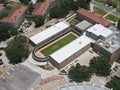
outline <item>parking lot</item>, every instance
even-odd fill
[[[63,70],[64,69],[67,73],[69,69],[71,66],[78,64],[76,63],[80,63],[80,65],[84,65],[89,66],[89,63],[92,58],[98,56],[98,54],[96,54],[93,50],[92,52],[92,48],[90,48],[78,57],[74,59],[71,63],[67,65],[62,69],[60,70]]]

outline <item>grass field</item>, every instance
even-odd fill
[[[110,14],[105,17],[105,18],[112,21],[117,22],[118,22],[119,19],[120,21],[120,18],[115,16],[111,14]]]
[[[79,23],[79,20],[78,20],[75,18],[74,18],[69,21],[68,22],[73,25],[77,25],[75,24]]]
[[[102,15],[108,14],[107,13],[107,12],[95,6],[93,7],[94,11],[95,12],[96,12]]]
[[[11,9],[15,9],[21,6],[25,6],[23,4],[19,2],[14,2],[12,1],[8,3],[7,6],[7,7]]]
[[[68,34],[68,35],[56,42],[46,48],[41,51],[42,54],[46,56],[48,56],[59,49],[66,45],[77,38],[78,37],[73,34]]]

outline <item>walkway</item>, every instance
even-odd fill
[[[108,15],[113,13],[111,12],[113,12],[117,9],[114,9],[112,10],[103,16],[104,18]]]
[[[107,12],[111,12],[111,15],[112,14],[118,17],[120,17],[120,12],[116,11],[116,8],[112,13],[111,11],[114,9],[112,8],[107,6],[103,3],[96,2],[95,0],[92,0],[91,3],[92,4],[98,7],[103,10],[107,11]]]
[[[52,76],[42,80],[39,85],[38,85],[36,90],[52,90],[56,87],[59,86],[64,85],[68,82],[66,80],[63,76],[55,75],[53,76]]]

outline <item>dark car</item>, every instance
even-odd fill
[[[4,64],[3,63],[1,58],[0,61],[0,65]]]
[[[0,53],[0,56],[2,56],[2,53]]]

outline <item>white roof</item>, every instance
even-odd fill
[[[54,53],[50,55],[53,59],[59,63],[63,62],[64,60],[68,58],[72,55],[77,52],[84,47],[92,42],[92,40],[86,36],[84,35],[81,36],[75,40],[65,46]]]
[[[63,22],[59,22],[61,23],[58,23],[54,25],[39,33],[31,37],[30,36],[30,40],[34,43],[37,44],[43,41],[56,34],[65,29],[69,27],[70,25],[67,24]]]
[[[95,24],[95,25],[88,29],[87,31],[88,31],[98,36],[100,36],[100,35],[104,37],[107,37],[113,33],[114,32],[100,24]]]

